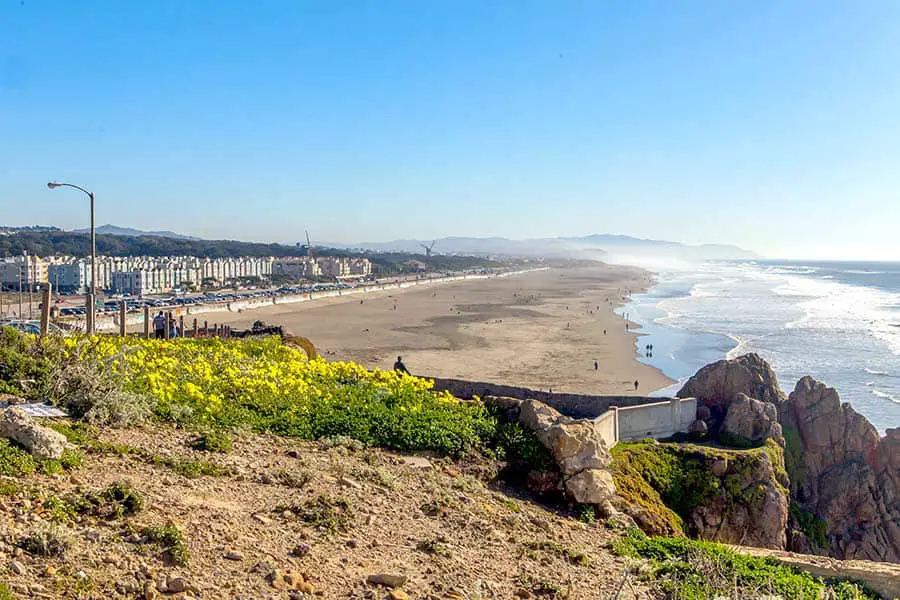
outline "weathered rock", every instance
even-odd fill
[[[732,359],[720,361],[707,365],[690,378],[676,395],[681,398],[693,397],[713,411],[713,416],[724,415],[730,403],[741,393],[764,402],[778,404],[785,400],[785,395],[780,389],[774,372],[766,362],[756,354],[751,353]]]
[[[311,550],[311,546],[306,543],[299,543],[292,549],[291,554],[297,557],[303,557],[309,554]]]
[[[241,561],[245,558],[243,554],[236,550],[230,550],[224,554],[224,558],[228,560]]]
[[[559,472],[555,470],[539,470],[535,469],[528,472],[526,480],[526,486],[529,492],[536,495],[556,494],[564,492],[563,483]]]
[[[307,582],[302,574],[296,571],[288,570],[276,569],[268,575],[267,579],[272,587],[279,590],[297,590],[303,592],[311,593],[313,590],[311,583]]]
[[[711,416],[711,412],[708,406],[701,404],[697,407],[696,419],[703,421],[709,420]]]
[[[67,445],[67,440],[65,436],[53,430],[39,425],[26,413],[21,408],[11,407],[4,410],[0,420],[0,437],[9,438],[20,444],[34,456],[43,459],[60,459]]]
[[[609,469],[612,459],[595,420],[585,419],[574,419],[564,416],[548,405],[532,400],[521,402],[519,419],[523,425],[534,433],[538,440],[549,450],[561,472],[565,491],[578,503],[597,504],[608,501],[616,492]]]
[[[169,593],[180,593],[190,591],[193,589],[189,582],[181,576],[167,579],[167,589]]]
[[[374,585],[381,585],[392,588],[399,588],[406,584],[408,578],[404,575],[390,574],[383,573],[381,574],[375,574],[367,576],[367,583]]]
[[[730,496],[716,495],[711,502],[695,507],[687,521],[688,530],[697,537],[731,544],[778,549],[784,549],[786,545],[786,528],[788,517],[788,499],[779,479],[780,465],[772,463],[769,453],[758,450],[735,461],[713,458],[710,464],[710,473],[720,472],[721,488],[730,490]]]
[[[825,521],[829,546],[828,553],[839,558],[900,562],[900,428],[887,430],[885,437],[880,438],[876,429],[846,403],[842,405],[836,391],[809,377],[804,377],[797,384],[787,401],[779,407],[779,417],[785,433],[793,496],[800,506]]]
[[[693,421],[689,427],[688,433],[697,435],[700,434],[704,434],[708,432],[708,427],[705,421],[698,419]]]
[[[743,442],[749,444],[760,444],[770,437],[783,447],[784,443],[781,426],[778,422],[778,412],[775,404],[754,399],[742,393],[738,393],[728,407],[725,418],[719,432],[720,440],[727,441],[724,436],[728,435],[733,442]]]
[[[586,419],[578,420],[564,416],[550,406],[533,400],[522,402],[520,420],[542,443],[551,453],[564,476],[569,477],[584,470],[605,468],[611,463],[611,457],[594,421]]]
[[[606,503],[615,495],[615,486],[611,472],[605,469],[586,469],[570,477],[565,483],[566,489],[575,501],[584,504],[591,504],[598,505]]]

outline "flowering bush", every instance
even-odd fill
[[[102,361],[110,377],[124,377],[126,390],[154,399],[156,416],[164,420],[216,429],[248,427],[255,430],[312,439],[339,435],[348,436],[369,444],[404,450],[430,450],[457,455],[476,447],[495,432],[495,422],[481,406],[460,402],[447,393],[433,392],[431,381],[394,372],[370,371],[354,363],[308,360],[301,350],[282,344],[278,337],[259,340],[179,339],[166,341],[104,336],[62,338],[65,359],[76,361]]]

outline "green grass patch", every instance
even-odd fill
[[[230,434],[220,431],[208,431],[191,442],[191,447],[196,450],[210,452],[227,453],[233,449],[233,438]]]
[[[11,590],[7,584],[0,582],[0,600],[15,600]]]
[[[792,502],[790,506],[790,516],[797,525],[810,541],[820,549],[824,550],[828,548],[827,528],[826,522],[812,513],[803,509],[800,505]]]
[[[716,597],[745,598],[773,595],[794,599],[815,600],[826,597],[842,600],[878,599],[876,595],[862,585],[846,581],[825,581],[783,564],[771,558],[766,559],[741,555],[720,544],[678,538],[648,537],[636,528],[632,528],[613,544],[613,552],[619,555],[648,559],[653,567],[649,578],[667,600],[705,600]]]
[[[140,530],[140,534],[145,537],[149,543],[153,544],[159,548],[165,561],[177,566],[187,566],[189,559],[189,552],[182,533],[178,528],[173,525],[164,525],[166,526],[145,527]]]
[[[180,458],[176,457],[155,455],[148,458],[152,464],[164,466],[185,477],[192,478],[198,478],[204,476],[228,476],[234,474],[231,469],[211,462]]]
[[[0,475],[16,477],[25,477],[36,472],[49,475],[76,468],[82,464],[83,456],[77,451],[65,450],[60,460],[46,460],[35,458],[27,451],[15,443],[5,438],[0,438]]]

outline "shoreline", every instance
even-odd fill
[[[309,338],[328,360],[350,360],[371,368],[390,369],[399,354],[411,372],[424,377],[461,378],[564,392],[594,394],[644,395],[674,384],[661,370],[638,361],[637,340],[643,334],[635,321],[626,332],[624,319],[614,312],[628,301],[627,290],[638,294],[653,283],[649,273],[641,269],[600,264],[595,267],[546,268],[482,278],[441,282],[437,285],[374,290],[363,295],[345,294],[292,304],[274,304],[243,312],[221,313],[221,324],[243,329],[257,320],[284,326],[289,332]]]

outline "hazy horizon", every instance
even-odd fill
[[[206,238],[279,242],[304,240],[304,231],[328,243],[461,236],[522,239],[583,236],[586,229],[689,244],[732,244],[774,259],[900,260],[900,171],[900,71],[900,3],[868,2],[657,3],[513,2],[295,2],[221,3],[210,0],[112,4],[99,0],[30,2],[0,1],[0,140],[0,192],[8,225],[52,222],[68,230],[87,227],[86,200],[74,190],[47,190],[46,181],[61,180],[84,186],[97,194],[97,223],[121,223],[144,230],[170,230]]]

